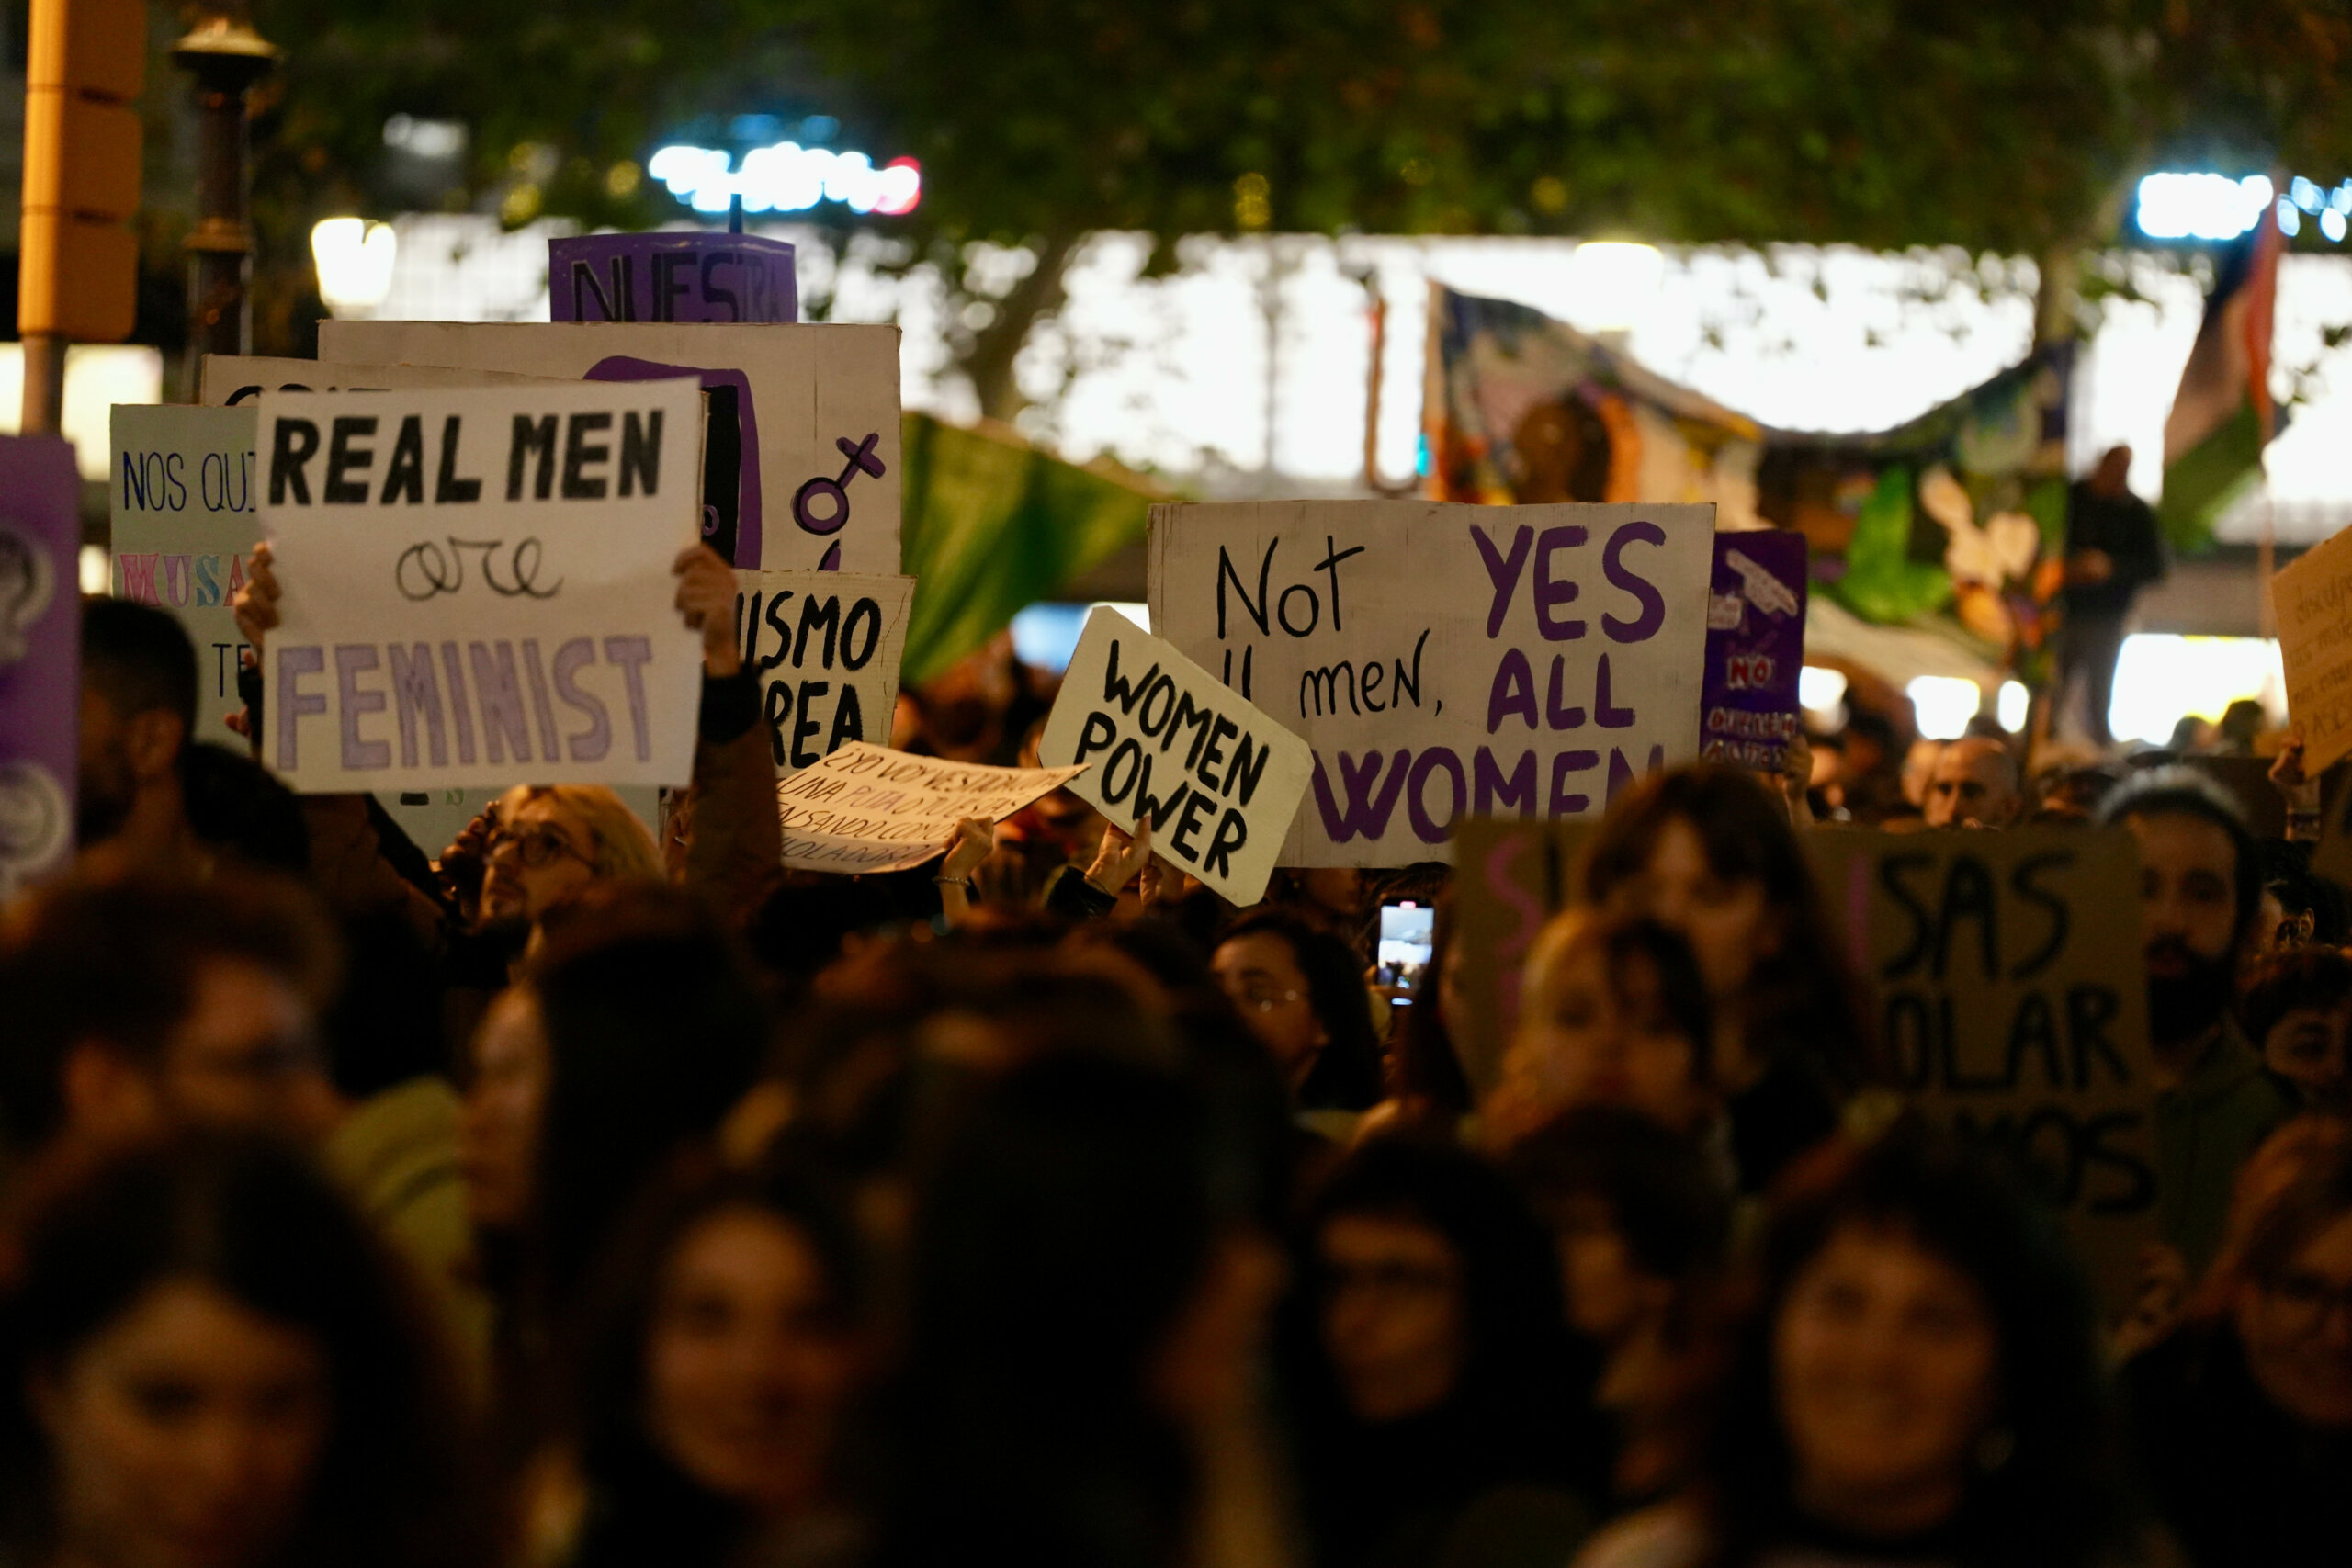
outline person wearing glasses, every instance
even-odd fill
[[[1212,972],[1250,1032],[1272,1054],[1299,1111],[1361,1112],[1382,1097],[1380,1055],[1362,958],[1339,939],[1283,910],[1261,908],[1240,916],[1226,929],[1213,954]]]
[[[2121,1377],[2146,1492],[2196,1568],[2279,1567],[2341,1562],[2352,1531],[2352,1124],[2315,1113],[2283,1125],[2244,1168],[2222,1251],[2177,1328],[2125,1366]]]

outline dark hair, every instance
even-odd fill
[[[1471,1089],[1441,1002],[1442,978],[1457,935],[1454,901],[1450,886],[1436,899],[1430,960],[1424,967],[1422,983],[1408,1007],[1403,1009],[1393,1038],[1390,1060],[1390,1089],[1400,1100],[1422,1101],[1448,1122],[1468,1113],[1472,1104]]]
[[[718,1565],[734,1558],[752,1520],[740,1504],[709,1492],[677,1468],[656,1446],[649,1431],[646,1410],[648,1348],[663,1278],[683,1242],[706,1222],[733,1210],[754,1212],[791,1231],[816,1254],[832,1315],[844,1328],[862,1321],[867,1301],[868,1273],[862,1244],[841,1197],[814,1171],[775,1162],[758,1172],[727,1172],[707,1159],[689,1156],[663,1175],[631,1211],[598,1273],[563,1391],[571,1404],[566,1419],[590,1493],[591,1507],[571,1562],[573,1568],[636,1568],[648,1562]]]
[[[531,967],[530,980],[539,999],[551,1064],[534,1187],[537,1211],[529,1226],[538,1303],[555,1326],[576,1296],[606,1234],[646,1180],[683,1149],[709,1137],[752,1084],[766,1050],[770,1017],[740,952],[704,905],[686,893],[659,886],[616,882],[590,888],[560,919],[549,920],[547,945]]]
[[[1869,1145],[1829,1145],[1792,1169],[1779,1194],[1757,1261],[1752,1309],[1734,1346],[1700,1492],[1711,1526],[1715,1562],[1753,1563],[1803,1526],[1792,1493],[1792,1460],[1775,1391],[1774,1344],[1777,1324],[1800,1278],[1839,1234],[1852,1227],[1895,1234],[1959,1269],[1983,1293],[1997,1339],[1999,1392],[1995,1418],[2014,1440],[1998,1468],[1973,1476],[1950,1531],[1956,1562],[2072,1568],[2109,1561],[2131,1525],[2087,1292],[2053,1219],[1986,1156],[1909,1113]]]
[[[195,647],[176,618],[162,608],[119,599],[95,597],[83,601],[81,651],[85,682],[95,687],[119,714],[127,717],[159,709],[177,716],[191,738],[195,726],[199,678]]]
[[[1286,909],[1261,907],[1240,915],[1219,933],[1218,945],[1252,935],[1271,935],[1286,943],[1308,984],[1309,1004],[1328,1038],[1324,1048],[1298,1092],[1301,1108],[1358,1111],[1369,1108],[1382,1098],[1381,1054],[1360,957],[1344,941],[1315,927]]]
[[[2352,1209],[2352,1122],[2336,1113],[2312,1112],[2292,1118],[2274,1131],[2240,1169],[2223,1246],[2191,1303],[2188,1317],[2211,1322],[2230,1312],[2242,1287],[2273,1285],[2288,1271],[2295,1254]]]
[[[62,1373],[84,1346],[155,1290],[178,1280],[202,1281],[256,1314],[311,1337],[323,1355],[331,1385],[330,1427],[286,1561],[387,1568],[433,1568],[483,1560],[460,1450],[464,1437],[449,1370],[407,1277],[337,1188],[306,1159],[266,1139],[194,1133],[117,1156],[52,1199],[31,1219],[5,1337],[10,1363],[0,1394],[6,1423],[4,1485],[28,1493],[7,1510],[10,1561],[44,1561],[55,1548],[47,1445],[25,1406],[27,1376]]]
[[[1597,1104],[1568,1109],[1511,1145],[1504,1168],[1541,1218],[1557,1228],[1577,1200],[1597,1200],[1608,1207],[1611,1224],[1637,1269],[1658,1279],[1688,1284],[1713,1274],[1724,1263],[1730,1227],[1730,1198],[1691,1139],[1628,1107]]]
[[[2352,959],[2339,948],[2307,945],[2267,953],[2255,964],[2244,986],[2239,1011],[2247,1034],[2258,1050],[2273,1028],[2290,1012],[2301,1009],[2333,1009],[2352,995]]]
[[[211,960],[242,959],[277,974],[322,1009],[334,989],[340,960],[325,914],[299,885],[257,874],[201,885],[139,878],[104,884],[67,882],[26,897],[0,922],[0,1112],[8,1136],[22,1152],[40,1146],[61,1130],[64,1118],[61,1077],[68,1053],[83,1041],[96,1041],[144,1068],[159,1067],[170,1036],[187,1010],[202,967]]]
[[[1148,1368],[1202,1279],[1219,1232],[1243,1220],[1249,1194],[1220,1177],[1220,1161],[1199,1100],[1173,1076],[1108,1052],[1060,1049],[1014,1067],[982,1090],[919,1176],[910,1247],[908,1345],[896,1406],[897,1505],[885,1511],[886,1562],[1020,1561],[1045,1568],[1156,1568],[1180,1561],[1197,1481],[1180,1430],[1148,1397]]]
[[[2115,788],[2100,804],[2097,819],[2100,826],[2126,825],[2131,818],[2178,814],[2205,821],[2222,830],[2233,850],[2235,912],[2233,943],[2243,942],[2257,914],[2263,886],[2263,863],[2259,846],[2235,802],[2208,776],[2185,767],[2166,766],[2148,770]]]
[[[1651,776],[1622,795],[1610,808],[1587,851],[1580,877],[1588,899],[1604,904],[1618,886],[1644,872],[1669,824],[1686,822],[1698,838],[1713,874],[1728,882],[1756,882],[1787,923],[1778,950],[1758,963],[1749,987],[1749,1048],[1763,1055],[1801,1060],[1834,1096],[1845,1097],[1883,1076],[1842,958],[1831,939],[1815,878],[1782,806],[1750,772],[1725,764],[1702,762]]]
[[[208,846],[233,852],[244,864],[300,876],[310,872],[310,831],[296,795],[252,757],[218,744],[199,741],[185,747],[179,763],[186,813],[191,831]]]
[[[1693,1078],[1703,1085],[1713,1082],[1713,1007],[1698,963],[1686,938],[1679,930],[1649,918],[1605,920],[1599,933],[1610,982],[1621,998],[1625,998],[1628,979],[1637,965],[1646,964],[1658,989],[1658,998],[1677,1029],[1691,1042]]]

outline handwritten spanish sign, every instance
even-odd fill
[[[1310,790],[1280,855],[1283,865],[1394,865],[1449,856],[1454,823],[1468,817],[1567,818],[1596,812],[1630,782],[1695,753],[1713,515],[1711,505],[1558,505],[1498,508],[1413,502],[1286,502],[1155,506],[1151,515],[1149,590],[1154,629],[1311,745]]]
[[[869,577],[844,573],[739,571],[736,623],[744,661],[759,680],[763,715],[779,778],[796,773],[846,744],[889,737],[915,579],[908,577]]]
[[[206,355],[200,364],[198,402],[209,407],[233,407],[254,402],[266,391],[370,391],[535,384],[551,379],[567,380],[572,378],[548,378],[492,370],[454,369],[430,366],[368,365],[270,356]]]
[[[549,242],[550,312],[553,321],[655,322],[794,322],[798,318],[794,246],[782,241],[700,230],[552,238]]]
[[[1095,764],[1069,787],[1123,829],[1150,819],[1155,852],[1238,905],[1255,902],[1262,895],[1304,796],[1314,761],[1308,746],[1162,639],[1144,632],[1113,609],[1097,608],[1084,628],[1040,741],[1039,758],[1047,763]]]
[[[2274,576],[2270,587],[2291,719],[2301,727],[2305,747],[2304,769],[2314,776],[2352,751],[2352,531],[2344,531],[2309,550]]]
[[[1788,747],[1799,733],[1799,678],[1803,662],[1807,569],[1806,541],[1801,534],[1777,529],[1716,534],[1714,540],[1713,579],[1707,604],[1706,649],[1702,708],[1701,755],[1771,774],[1781,773]]]
[[[442,366],[609,381],[684,377],[697,380],[710,398],[704,467],[703,538],[738,567],[891,575],[899,572],[900,436],[899,328],[833,324],[458,323],[322,321],[321,354],[343,361]]]
[[[80,480],[72,444],[51,437],[0,437],[0,903],[26,886],[64,870],[74,844],[79,703],[80,599],[76,591]]]
[[[119,598],[167,609],[183,624],[197,649],[199,680],[196,738],[243,750],[246,742],[228,728],[225,716],[243,707],[236,682],[243,640],[230,606],[244,580],[244,560],[261,533],[254,483],[254,410],[168,405],[116,405],[111,412],[111,592]]]
[[[867,743],[854,743],[831,752],[777,785],[785,865],[842,874],[889,872],[920,865],[942,853],[959,821],[975,817],[1000,822],[1079,774],[1081,767],[1014,769],[923,758]]]
[[[2139,871],[2133,840],[2122,829],[2023,829],[1996,833],[1891,835],[1827,829],[1808,835],[1807,846],[1830,908],[1874,1004],[1879,1036],[1900,1093],[1961,1132],[2016,1155],[2056,1204],[2111,1303],[2128,1294],[2142,1245],[2158,1238],[2145,982],[2136,921],[2114,917],[2137,907]]]
[[[277,556],[282,621],[265,652],[265,761],[302,793],[581,782],[678,785],[689,782],[700,680],[700,645],[676,615],[671,562],[693,539],[700,394],[690,382],[359,394],[265,394],[258,426],[260,521]]]

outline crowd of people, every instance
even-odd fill
[[[2352,1147],[2345,1063],[2352,972],[2337,897],[2201,775],[2095,761],[2028,781],[2012,741],[1987,732],[1915,759],[1891,727],[1822,737],[1786,781],[1705,762],[1650,776],[1612,802],[1528,960],[1510,1039],[1472,1040],[1461,998],[1472,954],[1441,867],[1281,874],[1261,905],[1234,909],[1065,795],[1003,824],[970,823],[918,871],[845,879],[781,870],[765,739],[726,627],[724,564],[694,551],[680,560],[680,606],[707,655],[694,781],[651,829],[603,788],[517,786],[434,856],[368,797],[295,797],[248,756],[195,741],[197,660],[167,613],[105,599],[85,604],[79,864],[0,911],[0,1562],[15,1567],[741,1568],[1018,1562],[1046,1568],[1684,1568],[1705,1564],[2303,1565],[2352,1551]],[[2139,846],[2163,1229],[2129,1317],[2103,1316],[2054,1218],[1997,1153],[1941,1133],[1895,1097],[1804,851],[1811,820],[1912,827],[2116,824]],[[1414,992],[1374,983],[1377,908],[1400,893],[1438,905],[1433,951]],[[907,744],[1019,748],[1001,705],[934,694],[908,705]],[[266,558],[238,608],[256,646],[274,625]],[[2275,770],[2301,834],[2312,789],[2290,744]]]

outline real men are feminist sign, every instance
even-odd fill
[[[264,396],[260,404],[261,520],[276,556],[283,620],[265,647],[265,760],[299,791],[312,793],[584,782],[664,785],[689,782],[700,676],[700,641],[673,609],[673,559],[695,538],[701,394],[691,381],[514,389]]]
[[[1040,742],[1040,761],[1048,765],[1093,764],[1068,787],[1125,829],[1149,819],[1155,852],[1238,905],[1261,898],[1307,785],[1314,761],[1308,746],[1165,641],[1140,630],[1114,610],[1097,608],[1084,627]]]
[[[1391,865],[1450,857],[1453,826],[1465,817],[1571,818],[1597,812],[1635,778],[1695,755],[1713,518],[1713,505],[1527,505],[1504,508],[1413,502],[1283,502],[1154,507],[1151,516],[1149,591],[1154,628],[1312,746],[1311,785],[1279,860],[1285,866]]]

